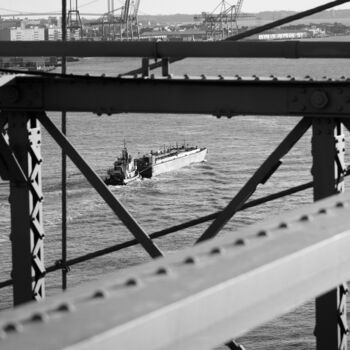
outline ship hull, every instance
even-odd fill
[[[108,185],[117,186],[126,185],[137,180],[138,179],[139,179],[142,177],[138,174],[133,177],[121,179],[122,178],[115,178],[111,177],[104,179],[104,182]]]
[[[142,173],[142,176],[149,178],[164,173],[171,171],[175,171],[182,168],[194,163],[199,163],[204,161],[207,153],[207,149],[203,148],[197,152],[182,156],[174,159],[166,160],[160,163],[156,163],[151,165],[147,170]]]

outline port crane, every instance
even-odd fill
[[[139,31],[138,18],[138,14],[141,0],[136,0],[132,2],[132,10],[130,13],[131,32],[132,37],[133,39],[133,34],[136,33],[138,39],[139,37]]]
[[[139,38],[138,19],[138,12],[140,4],[140,0],[125,0],[123,7],[115,8],[114,4],[114,0],[108,0],[108,11],[102,16],[101,20],[95,23],[89,23],[93,25],[102,24],[102,29],[103,37],[107,40],[115,40],[119,38],[120,40],[127,39],[133,39],[135,34]]]
[[[79,32],[80,37],[82,37],[83,26],[78,7],[78,0],[75,0],[75,3],[70,0],[70,5],[69,10],[67,16],[67,28],[68,30],[71,34],[78,30]]]
[[[206,12],[202,12],[202,14],[193,18],[197,21],[202,21],[202,25],[205,27],[206,35],[208,40],[216,40],[225,39],[228,35],[233,35],[234,31],[238,31],[237,23],[237,19],[240,17],[242,5],[244,0],[238,0],[236,4],[232,5],[225,0],[221,0],[214,10],[210,13]]]

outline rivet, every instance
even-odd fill
[[[342,208],[346,206],[344,202],[337,202],[336,205],[337,208]]]
[[[319,210],[318,213],[321,214],[327,214],[327,209],[325,208],[323,208]]]
[[[280,222],[279,228],[288,228],[288,224],[286,222],[282,222],[281,224]]]
[[[244,245],[246,244],[246,241],[243,239],[237,239],[234,244],[235,246]]]
[[[219,255],[223,253],[223,249],[220,247],[215,247],[211,249],[210,254],[213,255]]]
[[[63,303],[58,306],[55,311],[60,312],[73,312],[75,310],[75,306],[73,304],[69,303],[65,303],[67,302]]]
[[[167,268],[165,267],[160,267],[156,272],[157,275],[165,275],[169,274],[169,272]]]
[[[6,333],[17,332],[21,332],[23,330],[23,326],[21,324],[17,323],[9,323],[3,327],[3,329]]]
[[[93,298],[108,298],[109,294],[106,290],[98,290],[94,293]]]
[[[48,314],[44,313],[36,313],[32,315],[31,320],[31,321],[36,322],[47,322],[49,318]]]
[[[268,232],[266,230],[262,230],[258,232],[257,235],[259,237],[267,237],[268,236]]]
[[[141,283],[140,282],[138,279],[134,278],[129,278],[125,283],[126,286],[137,286]]]
[[[197,259],[194,257],[187,257],[184,261],[185,264],[195,264],[197,263]]]
[[[310,216],[308,215],[303,215],[302,217],[301,215],[300,221],[310,221]]]

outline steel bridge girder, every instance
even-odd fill
[[[157,78],[116,78],[94,77],[47,77],[19,76],[0,87],[0,109],[16,111],[59,111],[92,112],[98,114],[129,113],[170,113],[193,114],[211,114],[216,116],[257,115],[302,116],[336,117],[340,116],[346,118],[350,115],[350,82],[343,80],[336,81],[286,78],[280,79],[276,77],[265,78],[253,77],[248,78],[236,77],[232,78],[218,77],[212,78],[204,76],[191,78],[187,76],[180,78],[165,77]]]

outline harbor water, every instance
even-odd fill
[[[144,229],[149,233],[222,209],[300,119],[298,118],[249,116],[217,119],[209,115],[122,114],[99,117],[93,114],[72,113],[68,115],[68,138],[96,172],[102,176],[120,153],[125,138],[128,150],[135,157],[167,145],[184,142],[208,148],[207,161],[150,179],[137,181],[127,186],[111,187],[112,192],[130,211]],[[68,259],[133,238],[74,166],[68,161]],[[172,66],[172,73],[195,75],[205,74],[233,76],[237,74],[244,76],[256,75],[297,76],[331,77],[350,76],[348,61],[344,60],[214,59],[187,59]],[[248,349],[305,349],[313,345],[314,309],[311,301],[302,307],[252,332],[239,340]],[[42,140],[45,244],[45,263],[48,267],[61,258],[60,151],[44,129]],[[261,185],[253,199],[311,181],[311,156],[310,133],[309,131],[283,160],[283,164],[266,185]],[[144,262],[150,259],[141,247],[134,247],[72,267],[68,275],[68,287],[101,277],[106,273]],[[313,200],[311,190],[238,213],[221,234],[228,234],[245,226],[285,212]],[[69,73],[98,75],[105,74],[114,76],[140,66],[140,59],[110,58],[86,58],[68,65]],[[8,183],[0,182],[0,243],[0,280],[9,279],[11,254],[9,238],[10,228],[8,194]],[[157,245],[167,254],[187,246],[191,246],[208,225],[208,223],[156,240]],[[61,273],[57,272],[47,276],[46,280],[48,296],[60,292]],[[1,309],[10,306],[11,292],[9,287],[1,291]],[[57,114],[49,114],[58,127],[61,117]],[[256,292],[265,287],[256,285]],[[155,105],[158,97],[153,96]]]

